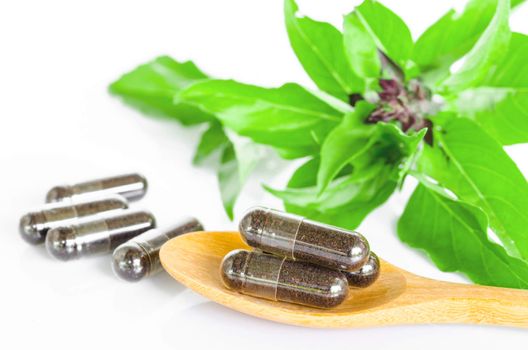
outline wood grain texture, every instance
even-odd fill
[[[453,323],[487,324],[520,327],[528,327],[528,291],[502,288],[458,284],[433,280],[417,276],[381,260],[381,277],[371,286],[365,289],[352,289],[347,300],[336,308],[328,310],[317,309],[283,302],[275,302],[244,295],[227,289],[222,284],[219,270],[222,259],[227,253],[235,249],[249,249],[237,232],[196,232],[177,237],[166,243],[162,248],[160,254],[162,264],[171,276],[186,286],[214,301],[235,310],[258,317],[278,322],[302,326],[328,328],[343,328],[406,324]]]

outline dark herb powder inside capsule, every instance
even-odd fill
[[[276,301],[282,301],[322,308],[330,308],[338,305],[345,300],[348,294],[348,286],[346,278],[340,271],[334,270],[300,261],[291,260],[286,258],[255,251],[235,250],[224,256],[221,267],[221,276],[224,283],[227,287],[245,294]]]
[[[330,230],[328,226],[308,220],[303,220],[298,231],[294,248],[294,258],[308,261],[312,263],[332,268],[343,270],[347,270],[354,265],[358,268],[365,262],[366,254],[369,250],[368,244],[364,238],[357,234],[334,227],[333,226]]]
[[[155,219],[150,213],[141,211],[139,212],[133,212],[118,216],[107,218],[105,223],[109,231],[114,233],[109,236],[111,249],[114,249],[121,244],[138,235],[146,231],[155,227]],[[122,230],[125,226],[128,230]]]
[[[279,300],[315,306],[323,308],[331,308],[336,306],[343,302],[346,298],[347,294],[344,290],[348,288],[345,277],[341,272],[314,265],[309,263],[298,261],[285,260],[282,265],[279,277],[277,289],[277,299]]]
[[[273,254],[297,260],[301,260],[334,269],[352,271],[359,269],[367,261],[369,254],[369,245],[365,238],[355,232],[308,220],[300,216],[262,207],[254,207],[246,212],[239,225],[239,229],[244,240],[251,246]]]
[[[249,252],[242,250],[236,252],[236,254],[230,253],[227,257],[229,256],[228,263],[225,258],[221,267],[222,271],[221,276],[225,284],[230,288],[236,290],[241,290],[244,284],[244,280],[242,278],[238,278],[238,272],[244,273],[247,259]]]
[[[115,209],[125,209],[129,206],[123,203],[126,203],[124,199],[114,198],[116,199],[110,198],[105,200],[82,203],[75,205],[75,209],[80,217],[88,216],[99,213],[104,212]]]

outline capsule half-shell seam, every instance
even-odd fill
[[[285,256],[282,260],[278,270],[277,277],[275,283],[274,297],[274,301],[277,301],[277,294],[279,283],[280,278],[282,270],[284,263],[285,262],[287,258]]]

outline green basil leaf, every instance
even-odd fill
[[[509,47],[504,57],[490,72],[487,79],[483,82],[482,86],[464,91],[457,95],[455,101],[455,107],[458,112],[474,120],[503,145],[528,142],[528,101],[528,67],[525,63],[528,53],[528,36],[518,33],[513,33],[510,42]]]
[[[228,130],[226,133],[218,122],[217,122],[212,124],[208,130],[203,134],[201,142],[196,154],[201,161],[208,157],[216,150],[221,150],[221,159],[218,165],[217,174],[223,206],[229,218],[233,220],[233,211],[236,200],[242,189],[247,179],[257,164],[262,158],[264,154],[262,147],[252,143],[247,139],[234,134]]]
[[[342,34],[334,27],[328,23],[315,21],[307,17],[298,17],[298,7],[294,0],[285,0],[284,7],[286,26],[291,46],[304,69],[319,88],[340,99],[347,101],[350,94],[363,91],[363,82],[351,69],[345,57]]]
[[[508,255],[503,247],[490,241],[487,236],[488,221],[486,216],[478,207],[448,198],[420,184],[412,195],[398,224],[398,234],[401,240],[411,246],[425,251],[440,270],[448,272],[459,271],[465,274],[473,281],[480,284],[514,288],[528,288],[528,263],[522,260],[514,258]]]
[[[397,183],[397,169],[379,161],[368,166],[351,171],[350,167],[344,169],[338,179],[334,180],[323,194],[319,195],[316,184],[316,176],[320,161],[316,158],[310,160],[296,170],[289,182],[287,189],[281,191],[265,187],[268,191],[284,201],[286,210],[318,221],[354,230],[369,213],[384,202],[393,193]]]
[[[238,162],[238,167],[240,182],[243,185],[255,167],[262,158],[264,158],[265,152],[263,146],[254,143],[249,139],[238,135],[229,130],[227,130],[226,134],[234,148],[235,155]]]
[[[141,65],[111,84],[109,88],[110,92],[121,97],[123,101],[147,114],[175,119],[185,125],[190,125],[214,120],[213,116],[197,108],[184,103],[174,104],[172,99],[176,93],[192,83],[209,78],[191,62],[180,63],[167,56],[162,56],[146,64]]]
[[[365,90],[376,90],[377,82],[381,75],[381,62],[376,44],[368,33],[355,11],[344,17],[344,37],[343,37],[346,56],[347,56],[350,65],[356,74],[362,78],[366,84]]]
[[[349,102],[345,102],[321,90],[310,90],[311,94],[330,106],[332,108],[337,111],[338,111],[342,114],[348,113],[353,111],[354,109]]]
[[[372,136],[376,128],[363,122],[373,109],[373,106],[363,102],[361,102],[356,105],[354,112],[346,114],[340,124],[329,133],[321,148],[321,165],[318,172],[318,179],[317,181],[320,193],[325,190],[328,185],[342,169],[347,164],[370,149],[375,141]]]
[[[267,190],[288,203],[308,209],[312,209],[322,211],[327,211],[341,207],[351,203],[353,201],[367,202],[373,195],[371,186],[374,182],[386,177],[382,173],[387,173],[390,168],[381,162],[377,162],[371,166],[352,171],[352,173],[337,178],[331,182],[326,190],[321,194],[318,193],[316,186],[308,186],[300,188],[288,188],[284,190],[278,190],[266,187]]]
[[[318,151],[317,147],[313,146],[314,147],[304,147],[288,148],[274,147],[275,150],[280,157],[287,160],[291,160],[301,158],[308,156],[314,155],[318,153]]]
[[[413,47],[413,42],[410,30],[402,19],[389,9],[376,0],[365,0],[356,10],[357,15],[367,30],[372,39],[375,41],[377,47],[403,69],[407,66]]]
[[[412,57],[414,61],[418,64],[422,72],[437,70],[444,72],[438,76],[444,76],[449,73],[449,66],[462,57],[471,50],[494,16],[497,5],[497,0],[471,0],[467,4],[462,13],[456,13],[455,10],[450,10],[424,32],[419,38],[415,44]]]
[[[472,49],[468,53],[462,65],[459,70],[446,79],[443,85],[453,92],[457,92],[467,88],[476,86],[484,80],[492,67],[502,58],[508,47],[511,34],[509,27],[509,22],[510,4],[509,0],[498,0],[496,11],[491,21]]]
[[[188,103],[216,116],[224,126],[243,136],[249,137],[255,142],[288,149],[308,149],[314,152],[319,148],[319,142],[341,121],[342,113],[297,84],[287,84],[280,87],[268,89],[227,80],[210,80],[194,84],[181,91],[176,97],[176,101]]]
[[[510,87],[523,88],[528,87],[528,66],[526,62],[528,54],[528,36],[521,33],[512,33],[508,48],[502,60],[497,63],[490,71],[491,72],[483,83],[484,86]]]
[[[409,130],[407,134],[402,131],[400,127],[393,123],[379,123],[376,125],[378,129],[377,134],[378,141],[371,153],[371,157],[382,158],[389,164],[398,169],[398,185],[402,186],[406,176],[414,164],[417,153],[420,143],[425,136],[427,129],[422,129],[418,131]]]
[[[409,60],[413,46],[413,41],[410,31],[401,18],[377,1],[371,0],[366,0],[360,5],[354,11],[345,17],[344,24],[344,35],[345,51],[352,67],[359,76],[372,80],[380,77],[381,65],[379,57],[378,50],[384,53],[404,70],[409,67]]]
[[[320,164],[320,158],[312,158],[307,161],[296,169],[296,170],[292,175],[287,185],[287,188],[297,188],[312,187],[316,185],[317,179],[317,174]],[[347,169],[343,171],[343,175],[349,174],[351,169],[347,167]]]
[[[410,130],[406,133],[402,131],[400,126],[395,123],[386,123],[380,122],[376,124],[376,134],[377,142],[376,146],[373,150],[373,154],[377,157],[383,157],[388,163],[397,164],[403,159],[413,155],[416,153],[419,143],[424,137],[427,131],[425,128],[418,131]]]
[[[322,193],[345,165],[353,162],[360,157],[366,157],[370,160],[383,159],[394,167],[398,167],[403,164],[402,177],[408,168],[407,164],[403,161],[413,155],[416,151],[419,143],[425,135],[425,128],[419,132],[410,131],[409,134],[404,133],[399,126],[393,123],[379,123],[372,125],[364,123],[365,118],[372,110],[372,106],[364,102],[360,102],[356,106],[355,112],[346,114],[341,124],[334,129],[327,137],[322,145],[320,154],[321,160],[317,181],[319,193]]]
[[[500,144],[476,124],[468,119],[447,116],[442,119],[438,118],[433,119],[436,124],[434,132],[435,147],[425,146],[418,164],[420,171],[436,180],[444,187],[454,192],[459,199],[482,209],[489,217],[491,226],[510,254],[516,256],[528,257],[528,233],[526,229],[528,225],[528,188],[526,180],[516,165],[507,155]]]
[[[229,144],[222,152],[221,160],[217,175],[222,201],[227,215],[232,220],[234,216],[233,211],[236,200],[242,188],[243,183],[241,181],[239,174],[240,174],[239,170],[238,163],[233,145]]]
[[[488,87],[480,87],[478,88],[466,90],[459,94],[455,103],[458,111],[463,115],[475,120],[478,124],[494,137],[503,145],[508,145],[528,142],[528,87],[524,88]]]
[[[229,139],[226,136],[220,123],[216,122],[212,122],[207,130],[202,134],[201,139],[198,146],[193,159],[193,164],[197,165],[201,164],[210,156],[216,151],[223,148],[229,143]]]

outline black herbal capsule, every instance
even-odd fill
[[[224,256],[221,267],[221,276],[226,287],[248,295],[259,297],[271,300],[288,302],[322,308],[332,308],[342,303],[348,295],[348,287],[346,279],[340,271],[328,269],[324,267],[260,252],[241,250],[235,250]]]
[[[275,254],[288,257],[295,260],[304,260],[314,264],[345,271],[353,271],[358,269],[367,261],[369,254],[369,246],[367,240],[359,233],[338,228],[309,220],[299,216],[261,207],[256,207],[248,211],[240,222],[239,229],[248,245]]]
[[[106,178],[70,185],[58,186],[53,188],[47,193],[46,202],[55,202],[60,201],[66,198],[70,198],[82,195],[93,195],[116,194],[122,195],[129,200],[137,200],[143,197],[147,190],[147,181],[142,175],[136,174],[128,174]]]
[[[128,205],[125,199],[119,196],[115,195],[95,200],[63,203],[55,203],[44,205],[42,209],[25,214],[20,220],[19,229],[20,233],[25,240],[32,244],[38,244],[44,242],[47,233],[51,228],[73,224],[81,219],[89,217],[96,214],[105,213],[116,210],[126,209]]]
[[[112,265],[114,273],[119,277],[128,281],[138,281],[145,277],[156,273],[162,270],[162,268],[159,257],[159,252],[162,245],[172,238],[190,232],[203,231],[203,227],[197,219],[193,218],[185,218],[176,224],[165,229],[153,229],[133,238],[116,248],[113,254],[113,261]]]
[[[83,256],[110,252],[121,244],[138,235],[155,227],[155,220],[151,213],[139,211],[141,212],[130,212],[116,216],[86,222],[81,224],[54,228],[49,231],[46,238],[46,247],[49,253],[60,260],[70,260]]]
[[[351,272],[344,272],[348,282],[349,287],[356,288],[363,288],[367,287],[371,285],[376,281],[379,276],[380,272],[380,263],[377,255],[371,252],[368,260],[359,270]]]

